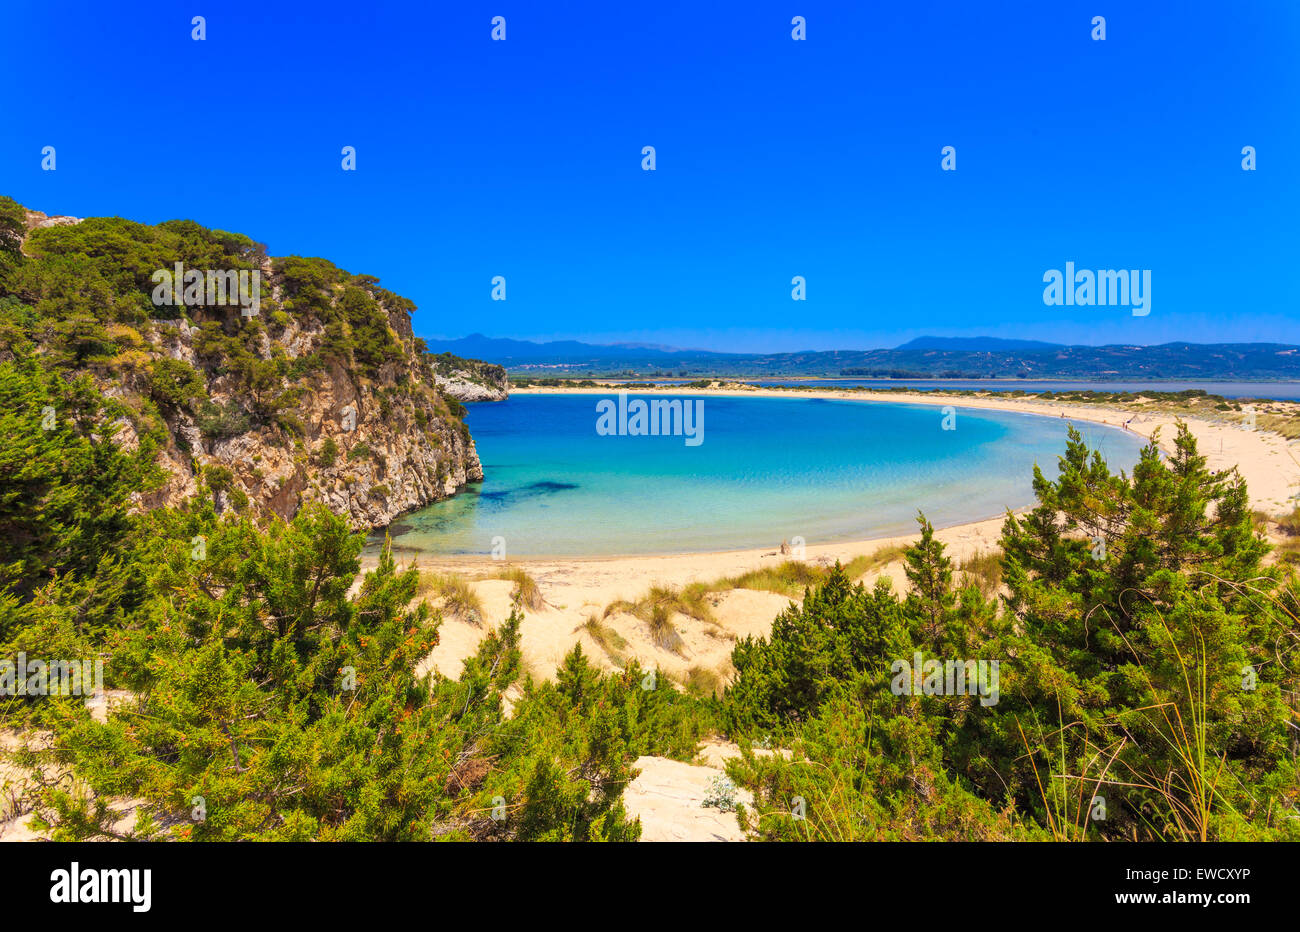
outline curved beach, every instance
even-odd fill
[[[780,552],[780,540],[767,547],[706,552],[623,556],[511,557],[505,565],[523,567],[537,582],[546,604],[540,611],[527,611],[523,625],[525,660],[537,676],[548,676],[575,642],[605,666],[616,666],[583,625],[593,615],[601,619],[610,604],[643,596],[653,586],[680,587],[693,582],[709,582],[782,563],[791,557]],[[681,653],[662,650],[640,630],[646,626],[628,616],[611,615],[609,620],[627,643],[621,654],[681,676],[697,666],[725,674],[734,638],[765,633],[789,598],[770,592],[736,588],[719,594],[714,603],[717,626],[707,626],[681,615],[676,620],[686,643]],[[700,389],[661,387],[646,395],[705,397],[713,395],[820,398],[876,403],[901,403],[1008,411],[1124,429],[1124,424],[1145,440],[1158,434],[1162,449],[1171,450],[1178,417],[1164,414],[1139,415],[1103,405],[1055,403],[1030,399],[938,396],[924,392],[800,391],[796,394],[775,389]],[[1237,468],[1248,483],[1253,507],[1271,515],[1291,509],[1290,495],[1300,486],[1300,465],[1283,436],[1199,418],[1184,418],[1212,470]],[[407,559],[426,571],[464,574],[483,602],[486,624],[499,623],[510,611],[511,582],[492,578],[504,565],[485,555],[425,556]],[[957,563],[996,549],[1004,517],[1000,514],[938,529],[937,535]],[[453,677],[487,629],[448,617],[441,630],[442,640],[428,664]],[[818,566],[847,561],[910,543],[916,535],[910,534],[806,545],[804,559]],[[904,581],[899,559],[887,559],[861,577],[869,584],[884,576],[900,589]],[[592,389],[531,388],[516,393],[592,393]]]

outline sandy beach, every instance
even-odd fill
[[[491,577],[507,566],[522,566],[537,582],[547,605],[540,611],[527,611],[522,626],[525,664],[534,677],[549,677],[574,642],[606,669],[633,657],[680,680],[699,668],[725,678],[734,641],[749,634],[766,634],[776,614],[791,602],[787,597],[765,591],[730,589],[709,596],[716,625],[679,615],[672,619],[684,642],[677,652],[656,646],[645,622],[618,610],[605,617],[606,607],[619,600],[636,600],[655,585],[678,587],[693,582],[710,582],[791,559],[780,552],[781,541],[775,539],[770,547],[720,552],[571,558],[512,558],[504,564],[487,556],[419,557],[416,563],[423,570],[465,574],[482,601],[485,617],[482,627],[450,617],[443,622],[440,644],[425,665],[455,677],[489,626],[494,626],[510,614],[512,583]],[[1171,450],[1177,418],[1167,414],[1139,414],[1098,405],[1063,404],[1029,399],[938,396],[921,392],[854,392],[826,390],[792,392],[761,388],[706,390],[669,386],[653,390],[654,395],[783,397],[840,399],[865,403],[899,403],[955,406],[959,417],[963,409],[997,409],[1121,428],[1127,419],[1131,430],[1147,440],[1159,433],[1160,447]],[[1212,470],[1237,467],[1249,485],[1253,507],[1274,516],[1291,510],[1290,498],[1300,486],[1300,464],[1283,436],[1199,418],[1185,418]],[[990,515],[986,519],[939,529],[938,534],[957,563],[996,548],[1004,515]],[[828,543],[808,542],[802,558],[822,567],[911,542],[915,535]],[[594,615],[626,642],[612,656],[583,626]],[[901,592],[904,580],[901,561],[894,559],[862,577],[869,585],[883,575]],[[529,388],[517,393],[574,392],[564,388]]]

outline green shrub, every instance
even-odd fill
[[[333,438],[327,437],[322,443],[318,452],[318,461],[320,466],[324,468],[331,468],[335,463],[339,453],[338,447]]]
[[[251,427],[251,419],[234,399],[218,406],[206,398],[198,401],[198,409],[195,414],[196,425],[204,436],[213,439],[220,439],[238,435],[247,432]]]
[[[1038,506],[1027,516],[1008,516],[1002,531],[1001,585],[1008,593],[1002,605],[973,586],[956,587],[951,563],[924,518],[920,540],[905,551],[909,591],[902,600],[885,586],[854,586],[841,569],[776,619],[769,638],[746,638],[732,652],[736,674],[720,704],[727,730],[742,739],[773,735],[794,757],[744,755],[728,764],[728,774],[755,794],[755,809],[741,821],[764,838],[838,840],[953,838],[969,839],[1152,840],[1300,839],[1300,825],[1282,816],[1281,787],[1296,785],[1297,764],[1289,748],[1297,674],[1270,661],[1270,645],[1300,637],[1295,578],[1260,565],[1268,545],[1256,532],[1244,484],[1234,473],[1210,473],[1188,430],[1180,427],[1171,456],[1146,446],[1131,477],[1112,474],[1073,430],[1055,482],[1034,471]],[[909,668],[917,655],[927,660],[1000,661],[996,689],[911,694]],[[966,571],[993,585],[991,557],[982,554]],[[797,795],[817,819],[791,820],[789,800]],[[1106,798],[1106,819],[1089,818],[1094,792]],[[1081,530],[1100,529],[1105,549]]]

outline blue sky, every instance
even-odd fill
[[[1070,342],[1299,341],[1300,6],[1289,0],[1236,3],[917,2],[491,3],[238,3],[213,0],[116,4],[7,0],[0,12],[11,85],[1,101],[0,192],[47,213],[123,216],[151,223],[182,216],[264,241],[272,254],[322,255],[415,300],[417,334],[645,341],[734,351],[887,347],[922,333],[1020,337]],[[1081,268],[1152,269],[1152,310],[1044,306],[1042,274],[1069,261]],[[940,149],[957,148],[957,172],[940,171]],[[342,146],[356,146],[358,171],[341,171]],[[192,15],[207,17],[207,41],[190,39]],[[806,277],[808,301],[790,300],[792,276]],[[56,146],[57,171],[41,171],[41,147]],[[494,15],[507,17],[507,41],[489,39]],[[1244,145],[1257,148],[1258,171],[1240,170]],[[507,277],[507,301],[490,300],[494,275]],[[807,18],[807,41],[791,41],[793,15]],[[641,148],[656,146],[657,170],[641,171]],[[1090,39],[1092,16],[1106,16],[1106,41]]]

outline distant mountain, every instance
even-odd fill
[[[656,350],[668,353],[692,353],[701,351],[692,349],[688,350],[662,344],[627,342],[616,342],[608,345],[614,347],[639,350]]]
[[[767,377],[996,378],[1120,380],[1300,380],[1300,346],[1283,344],[1191,344],[1076,346],[986,337],[966,338],[922,337],[894,349],[816,351],[757,354],[743,354],[634,345],[601,345],[572,341],[539,342],[492,338],[477,333],[458,340],[426,341],[431,353],[445,352],[498,364],[516,374],[593,376],[646,376],[667,373],[692,376]]]
[[[1014,351],[1047,351],[1061,348],[1062,344],[1030,340],[1006,339],[985,336],[973,337],[955,337],[921,336],[895,348],[899,351],[922,350],[968,351],[974,352],[987,351],[1007,352]]]
[[[618,363],[630,361],[674,365],[681,359],[727,358],[729,354],[698,350],[685,350],[652,344],[620,343],[608,345],[590,344],[572,340],[541,342],[490,337],[477,333],[453,340],[425,340],[430,353],[448,352],[461,357],[486,360],[510,367],[526,363],[535,364]]]

